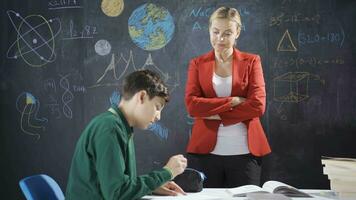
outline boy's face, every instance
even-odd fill
[[[139,95],[139,102],[136,108],[135,121],[135,125],[137,128],[146,129],[150,126],[149,125],[159,120],[160,120],[161,112],[165,104],[165,102],[164,98],[155,96],[155,97],[151,99],[150,100],[148,95],[145,91],[141,91]]]

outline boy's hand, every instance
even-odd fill
[[[170,169],[171,172],[173,177],[172,178],[172,179],[183,172],[185,169],[187,165],[187,160],[183,155],[179,154],[171,157],[168,162],[164,167]]]
[[[162,186],[153,191],[154,194],[161,195],[177,196],[178,195],[186,195],[186,194],[182,189],[182,188],[172,181],[170,181],[168,182]]]

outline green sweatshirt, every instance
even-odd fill
[[[117,106],[113,106],[110,111],[101,114],[94,118],[85,129],[78,141],[73,158],[68,180],[66,195],[66,200],[126,200],[137,199],[151,192],[171,179],[171,173],[165,169],[158,170],[142,176],[137,176],[136,171],[136,164],[133,137],[133,129],[129,125],[124,116]]]

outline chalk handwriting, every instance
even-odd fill
[[[284,68],[293,67],[300,68],[298,67],[308,66],[315,67],[333,65],[331,66],[338,65],[342,65],[346,62],[345,61],[344,59],[340,57],[336,57],[327,59],[320,58],[314,56],[310,57],[306,57],[290,58],[274,58],[272,67],[275,68]]]
[[[277,16],[272,16],[270,19],[269,26],[279,26],[282,24],[286,24],[305,23],[309,23],[320,24],[320,20],[321,16],[318,14],[317,14],[310,16],[306,16],[301,13],[297,13],[291,14],[282,13]]]
[[[86,25],[82,28],[80,28],[76,27],[72,19],[69,22],[69,32],[68,32],[66,37],[63,38],[63,40],[68,40],[85,39],[89,39],[94,38],[94,36],[98,34],[96,26]]]
[[[50,0],[48,3],[48,9],[51,10],[67,9],[82,8],[82,6],[80,4],[79,0]]]

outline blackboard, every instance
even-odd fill
[[[160,122],[146,131],[136,130],[135,138],[138,170],[140,174],[161,167],[172,154],[184,153],[193,120],[185,111],[184,94],[188,63],[190,59],[211,50],[208,32],[208,19],[213,10],[223,5],[237,8],[241,14],[243,25],[238,44],[240,50],[259,54],[262,58],[267,94],[267,107],[262,122],[273,151],[270,155],[264,158],[262,181],[273,179],[282,181],[300,188],[329,188],[328,181],[322,174],[320,155],[356,157],[356,62],[355,58],[356,52],[356,2],[349,0],[244,0],[238,1],[196,0],[145,1],[133,0],[117,0],[112,6],[106,1],[61,0],[35,1],[3,0],[1,7],[1,65],[0,72],[1,139],[0,143],[1,171],[1,193],[3,199],[24,199],[17,184],[21,178],[40,173],[45,173],[53,177],[65,191],[68,173],[75,144],[82,130],[92,117],[104,111],[120,98],[120,84],[124,75],[137,69],[148,68],[158,71],[165,79],[171,91],[171,101],[165,108]],[[163,18],[150,18],[150,14]]]

